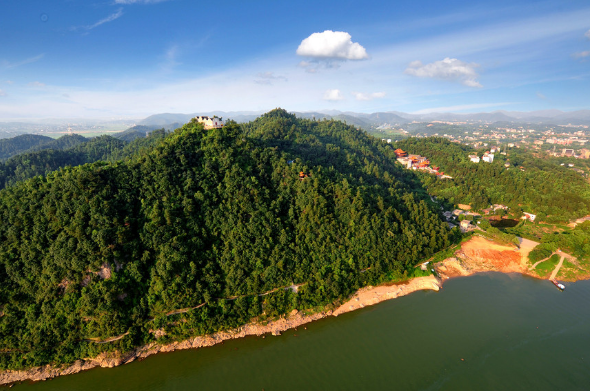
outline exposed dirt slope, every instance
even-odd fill
[[[526,274],[530,274],[528,268],[528,254],[538,243],[528,240],[522,239],[520,248],[513,246],[501,245],[486,239],[479,236],[475,236],[463,244],[460,250],[455,253],[455,257],[446,260],[437,264],[436,269],[441,276],[447,278],[458,276],[464,276],[479,272],[496,271],[508,273],[513,272]]]

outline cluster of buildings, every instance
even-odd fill
[[[473,216],[472,219],[477,218],[481,218],[481,215],[477,213],[469,211],[465,211],[460,209],[456,209],[452,211],[447,211],[443,212],[443,215],[446,219],[448,224],[451,229],[455,227],[457,220],[461,215],[468,216]],[[459,221],[460,230],[465,233],[471,230],[475,229],[476,225],[473,225],[471,219],[464,219]]]
[[[452,211],[445,211],[442,213],[451,229],[456,226],[457,220],[459,220],[459,225],[462,232],[466,232],[477,229],[479,222],[478,220],[482,218],[482,214],[489,215],[499,210],[509,211],[509,207],[501,204],[494,204],[487,208],[482,210],[481,213],[473,212],[468,210],[456,209]],[[534,222],[537,216],[531,213],[523,212],[521,219]],[[586,219],[578,221],[578,223],[586,220],[590,220],[590,215]],[[492,217],[487,219],[494,219]],[[465,216],[462,218],[459,216]]]
[[[546,143],[550,144],[559,145],[570,145],[575,141],[569,138],[548,138],[545,140],[536,140],[534,144],[541,145],[546,142]]]
[[[451,141],[468,145],[478,148],[482,146],[486,147],[488,143],[500,143],[511,148],[531,147],[538,150],[547,149],[548,144],[579,147],[590,144],[590,135],[586,130],[573,131],[567,128],[577,127],[587,129],[587,126],[560,125],[538,125],[538,129],[532,129],[527,126],[511,127],[496,127],[493,125],[477,125],[472,123],[461,125],[453,122],[454,128],[448,127],[444,127],[445,122],[433,121],[424,127],[422,123],[424,136],[433,136],[445,137]],[[428,131],[427,129],[433,129],[433,126],[438,126],[441,132],[432,133],[432,130]]]
[[[486,215],[488,215],[495,212],[500,209],[506,211],[510,210],[509,209],[509,207],[501,204],[494,204],[487,208],[482,210],[482,214],[483,213]]]
[[[430,166],[430,162],[427,158],[420,155],[412,154],[408,155],[405,151],[399,148],[394,151],[397,157],[397,161],[401,163],[405,168],[409,169],[418,170],[422,170],[438,176],[441,179],[452,179],[452,177],[443,173],[439,171],[439,167]]]

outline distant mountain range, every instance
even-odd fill
[[[456,113],[437,113],[415,114],[393,111],[369,113],[345,112],[334,110],[323,110],[304,112],[293,112],[297,117],[312,119],[336,119],[366,130],[371,130],[383,125],[400,126],[413,122],[446,121],[510,125],[511,124],[576,125],[590,125],[590,110],[583,110],[567,112],[553,109],[527,112],[507,111],[500,110],[492,112],[460,114]],[[225,120],[233,120],[239,123],[253,121],[264,112],[244,111],[233,111],[229,112],[219,111],[205,112],[189,113],[163,113],[152,115],[141,120],[118,120],[114,121],[100,120],[77,120],[75,128],[82,127],[88,129],[93,128],[93,124],[103,128],[115,124],[119,126],[132,126],[115,137],[130,141],[138,137],[144,137],[153,130],[162,128],[173,130],[188,122],[194,117],[200,115],[216,116],[221,117]],[[52,131],[62,134],[72,120],[66,119],[49,119],[27,122],[0,122],[0,139],[9,138],[24,134],[50,135]]]
[[[254,120],[263,113],[262,111],[258,112],[230,112],[216,111],[214,112],[204,112],[188,114],[176,113],[165,113],[152,115],[138,122],[138,125],[151,126],[157,126],[164,127],[167,125],[175,123],[185,124],[192,118],[203,115],[208,116],[217,116],[226,119],[231,119],[237,122],[248,122]]]
[[[380,126],[384,124],[401,125],[416,121],[420,122],[429,121],[459,121],[489,123],[501,122],[562,125],[590,125],[590,110],[583,110],[568,112],[553,109],[528,112],[504,111],[500,110],[488,113],[470,113],[466,114],[450,113],[439,113],[413,114],[395,111],[370,113],[343,112],[332,110],[309,112],[293,112],[297,116],[302,118],[329,119],[336,119],[344,121],[348,124],[365,128]],[[225,119],[231,119],[237,122],[249,122],[258,117],[263,112],[223,112],[219,111],[189,114],[167,113],[152,115],[139,122],[140,125],[151,126],[164,126],[174,123],[184,124],[197,115],[216,115]]]

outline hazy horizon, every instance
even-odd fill
[[[213,110],[208,110],[189,112],[161,112],[153,113],[143,116],[123,116],[101,117],[52,117],[26,118],[0,118],[0,123],[50,123],[54,122],[60,124],[74,121],[94,123],[109,122],[120,122],[141,121],[153,116],[166,115],[210,115],[214,113],[219,113],[233,115],[261,115],[277,108],[277,107],[258,111],[238,110],[233,111]],[[410,116],[449,115],[456,115],[461,116],[465,115],[502,113],[508,115],[512,113],[525,114],[558,111],[553,114],[567,114],[579,111],[589,111],[584,109],[580,110],[565,111],[557,109],[546,109],[529,111],[503,110],[458,112],[427,111],[421,110],[414,112],[403,112],[396,110],[391,110],[376,112],[350,111],[344,111],[332,109],[322,109],[298,111],[281,108],[291,113],[302,114],[309,114],[318,113],[332,116],[340,114],[358,114],[367,115],[379,113],[397,113]],[[551,118],[557,115],[547,115],[546,118]],[[520,118],[515,117],[516,121]]]

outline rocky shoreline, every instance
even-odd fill
[[[335,310],[306,315],[295,310],[288,316],[265,324],[251,323],[233,330],[221,332],[205,336],[200,336],[179,342],[162,345],[154,343],[140,347],[132,352],[125,355],[109,354],[102,354],[95,358],[80,360],[66,367],[58,368],[49,365],[21,371],[6,371],[0,372],[0,385],[4,385],[28,380],[33,381],[41,381],[60,376],[73,374],[97,367],[114,367],[132,362],[160,352],[171,352],[177,350],[197,348],[211,346],[228,340],[251,336],[261,336],[265,334],[279,335],[284,331],[330,316],[336,316],[387,300],[406,295],[419,290],[440,290],[441,282],[433,276],[415,278],[405,282],[396,284],[362,288],[353,295],[351,299]]]

